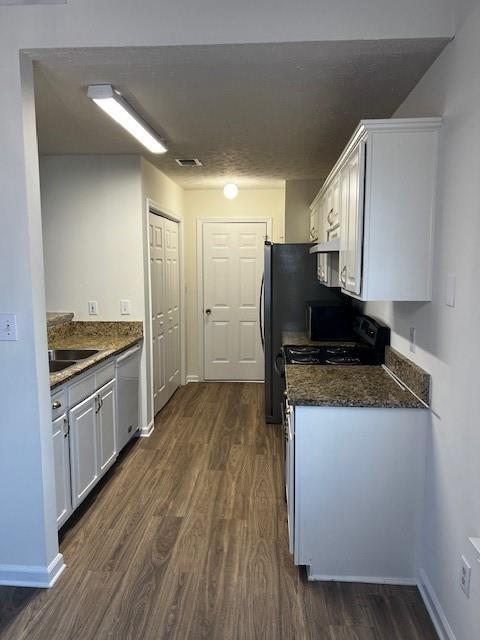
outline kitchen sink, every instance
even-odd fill
[[[67,361],[74,362],[88,358],[95,355],[100,352],[100,350],[90,349],[50,349],[48,352],[50,362],[55,361]]]
[[[49,372],[52,373],[57,373],[75,364],[75,361],[55,360],[50,360],[49,363]]]

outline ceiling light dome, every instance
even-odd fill
[[[232,183],[226,183],[223,190],[224,196],[228,199],[233,199],[237,197],[238,193],[238,188],[236,184]]]

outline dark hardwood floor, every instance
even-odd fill
[[[307,583],[304,571],[294,567],[287,546],[286,516],[282,477],[282,444],[280,428],[263,423],[263,384],[191,384],[179,390],[158,418],[152,437],[135,441],[62,532],[61,547],[68,567],[52,591],[0,587],[0,640],[91,640],[235,639],[396,640],[437,639],[416,588],[339,583]]]

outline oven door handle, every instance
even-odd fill
[[[285,362],[283,354],[283,352],[279,352],[275,357],[274,362],[274,368],[276,372],[280,377],[285,378]],[[283,364],[283,368],[280,368],[279,363],[280,359]]]

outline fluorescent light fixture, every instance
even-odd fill
[[[126,130],[150,151],[155,154],[165,153],[167,149],[160,139],[157,133],[146,123],[111,85],[90,85],[86,95],[106,113]]]
[[[223,190],[224,196],[228,199],[233,199],[237,197],[238,193],[238,188],[236,184],[232,183],[226,183]]]

